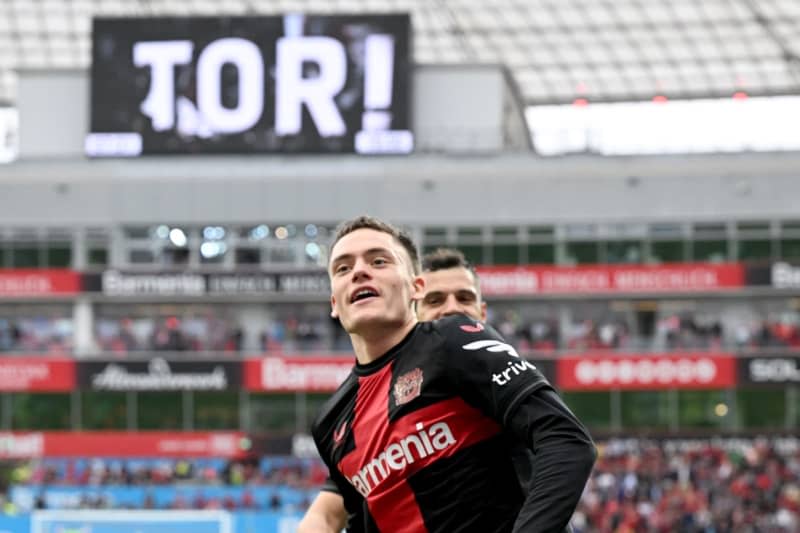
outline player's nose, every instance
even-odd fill
[[[358,257],[353,264],[352,275],[352,281],[361,281],[364,279],[369,279],[370,277],[368,266],[368,262]]]
[[[441,316],[445,316],[457,314],[461,314],[464,312],[455,296],[453,295],[449,295],[446,299],[444,304],[441,309]]]

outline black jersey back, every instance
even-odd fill
[[[491,329],[462,315],[417,325],[401,343],[373,363],[355,366],[353,372],[323,408],[313,427],[313,436],[350,513],[363,517],[364,524],[348,524],[348,531],[412,533],[510,532],[524,499],[514,468],[507,439],[500,427],[520,400],[537,389],[549,386],[542,374],[531,364],[519,358],[515,350]]]

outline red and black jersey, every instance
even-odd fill
[[[517,352],[489,327],[461,315],[416,325],[403,341],[377,360],[365,365],[358,365],[323,408],[312,426],[313,437],[352,518],[348,532],[433,533],[535,531],[563,531],[578,501],[594,461],[594,448],[589,436],[534,365],[518,357]],[[512,462],[510,436],[526,445],[537,456],[529,493],[522,491]]]

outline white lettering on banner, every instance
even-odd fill
[[[756,359],[749,362],[749,371],[751,380],[757,382],[800,382],[800,361],[797,359],[779,358],[770,358],[766,359]]]
[[[133,62],[136,67],[150,67],[150,87],[146,97],[140,107],[142,113],[151,118],[154,131],[165,131],[173,128],[175,123],[175,102],[174,69],[176,65],[188,64],[192,57],[193,45],[191,41],[185,40],[138,42],[133,45]]]
[[[0,274],[0,295],[31,294],[46,294],[52,292],[52,287],[50,279],[44,276],[38,274],[20,275],[6,275]]]
[[[40,457],[44,455],[44,435],[41,433],[17,434],[11,433],[0,433],[0,458],[23,458]]]
[[[392,471],[402,471],[406,466],[426,458],[438,451],[444,450],[457,443],[447,422],[440,422],[432,425],[427,431],[422,423],[415,424],[418,433],[409,435],[391,444],[387,448],[361,468],[357,473],[349,478],[350,482],[365,498],[381,483],[388,478]]]
[[[295,275],[285,274],[280,277],[281,292],[286,293],[327,293],[330,289],[329,280],[327,275]]]
[[[113,270],[102,273],[102,290],[105,294],[115,296],[138,295],[161,295],[165,296],[178,295],[185,295],[200,296],[205,294],[206,290],[205,278],[198,274],[133,274],[127,275]]]
[[[539,280],[536,272],[524,271],[513,271],[509,272],[486,272],[480,273],[480,281],[482,292],[486,294],[530,294],[537,293],[539,289]]]
[[[717,364],[710,358],[691,359],[681,358],[676,360],[653,357],[653,359],[619,360],[585,360],[578,362],[574,369],[575,378],[579,384],[586,385],[600,384],[605,385],[619,384],[623,385],[634,384],[642,385],[657,384],[705,384],[713,382],[718,372]]]
[[[262,56],[257,46],[248,40],[237,38],[224,38],[211,42],[198,57],[197,74],[198,78],[197,95],[199,115],[211,129],[212,133],[234,133],[248,130],[257,123],[263,113],[263,93],[264,81]],[[222,69],[225,64],[230,64],[236,67],[238,75],[237,87],[238,91],[237,104],[235,108],[225,107],[222,102]]]
[[[800,288],[800,267],[796,267],[784,262],[777,262],[772,265],[771,274],[772,286],[779,289],[785,289]]]
[[[13,360],[6,362],[0,363],[0,383],[4,389],[11,388],[24,388],[28,386],[34,381],[46,381],[51,378],[50,371],[50,365],[47,363],[19,363]]]
[[[261,275],[211,275],[208,279],[208,289],[209,293],[232,294],[247,294],[270,293],[276,292],[277,288],[276,279],[274,276]]]
[[[209,456],[229,457],[235,455],[239,450],[239,441],[242,435],[227,433],[221,434],[211,434],[207,436],[197,437],[192,436],[182,437],[165,437],[157,441],[156,446],[158,452],[168,454],[186,454],[195,453],[200,455]]]
[[[317,391],[334,390],[347,378],[353,367],[353,362],[336,362],[290,361],[275,357],[270,357],[262,360],[261,370],[262,386],[264,390],[292,390],[297,391],[312,390]]]
[[[675,290],[683,289],[694,290],[719,287],[719,280],[715,271],[701,268],[695,268],[686,270],[668,270],[664,269],[642,270],[623,270],[614,273],[614,285],[618,290],[625,291],[658,290],[670,289]]]
[[[138,67],[149,67],[151,83],[146,97],[139,109],[151,119],[153,129],[158,132],[173,129],[177,122],[182,133],[207,137],[215,133],[227,134],[244,132],[253,127],[263,116],[265,84],[263,55],[255,43],[241,38],[222,38],[210,42],[199,54],[197,62],[197,109],[187,98],[176,95],[174,67],[191,63],[194,45],[189,40],[150,41],[133,43],[133,64]],[[321,36],[281,37],[276,44],[275,131],[279,136],[301,133],[303,105],[307,109],[319,133],[324,137],[342,136],[346,134],[346,126],[334,99],[344,88],[347,78],[347,60],[344,45],[334,38]],[[236,107],[231,108],[223,105],[221,90],[222,68],[229,64],[237,69],[238,77]],[[317,65],[318,75],[304,78],[304,66],[310,63]],[[391,87],[391,79],[379,81]],[[393,52],[393,47],[381,49]]]
[[[116,364],[109,364],[99,373],[92,377],[92,388],[106,390],[223,390],[228,387],[228,379],[223,366],[216,366],[208,373],[188,373],[173,374],[168,362],[161,358],[154,358],[148,364],[147,373],[133,373],[123,366]]]
[[[611,288],[610,278],[608,272],[595,270],[558,272],[560,271],[551,270],[542,273],[542,290],[547,291],[567,292],[578,291],[604,291]]]
[[[346,134],[346,127],[333,98],[345,87],[347,68],[345,49],[340,42],[330,37],[314,36],[310,37],[284,37],[277,40],[275,129],[278,136],[299,134],[302,126],[302,106],[306,106],[321,136],[325,137],[340,136]],[[318,76],[311,78],[304,78],[303,67],[306,62],[314,62],[318,68]]]

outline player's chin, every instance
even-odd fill
[[[350,318],[350,326],[349,333],[355,333],[366,332],[373,328],[385,325],[386,323],[390,321],[385,310],[368,310],[364,309],[352,314]]]

